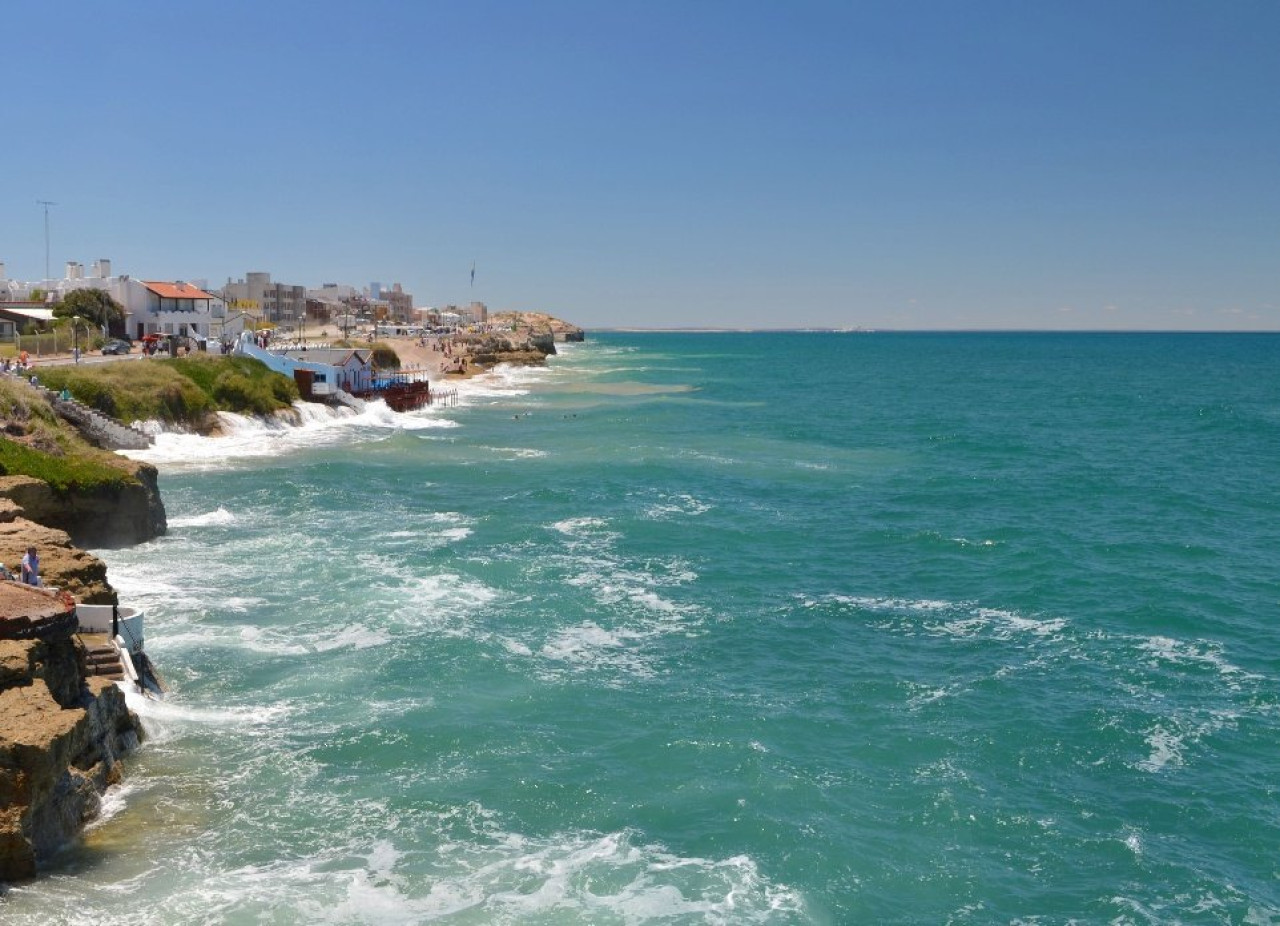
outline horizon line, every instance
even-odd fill
[[[928,328],[887,328],[827,326],[754,327],[747,326],[613,326],[579,326],[585,331],[628,333],[821,333],[866,334],[883,333],[906,334],[971,333],[1051,334],[1280,334],[1280,329],[1250,329],[1140,328],[1018,328],[1014,327]]]

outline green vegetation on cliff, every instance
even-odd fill
[[[56,391],[67,389],[73,397],[87,405],[126,422],[156,420],[202,428],[216,410],[263,416],[288,407],[299,397],[295,382],[270,370],[259,361],[248,358],[197,354],[184,358],[157,359],[48,367],[38,371],[40,382]]]
[[[44,480],[59,494],[79,489],[90,490],[104,486],[118,486],[135,481],[132,475],[120,466],[117,456],[86,444],[75,430],[61,421],[47,404],[24,381],[0,376],[0,420],[5,436],[0,437],[0,475],[25,475]]]
[[[100,462],[91,456],[78,454],[56,455],[8,438],[0,438],[0,475],[26,475],[45,481],[55,493],[64,494],[74,491],[90,491],[107,486],[122,486],[136,481],[129,473],[119,467]]]

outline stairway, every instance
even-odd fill
[[[146,449],[154,443],[154,437],[134,427],[128,426],[117,420],[72,398],[64,399],[58,394],[42,386],[36,387],[58,415],[78,428],[84,437],[97,446],[110,450],[131,449]]]
[[[86,675],[93,676],[101,676],[117,681],[125,680],[124,669],[119,655],[114,646],[107,644],[93,646],[87,649],[86,670]]]

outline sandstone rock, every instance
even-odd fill
[[[9,522],[0,522],[0,561],[15,572],[28,546],[35,545],[40,558],[42,579],[45,585],[63,589],[81,602],[111,604],[118,603],[116,594],[108,582],[105,563],[90,554],[72,545],[70,538],[64,531],[33,522],[25,518],[19,518]]]
[[[81,706],[64,708],[56,702],[43,678],[34,678],[29,685],[0,691],[0,716],[5,718],[0,739],[0,859],[0,880],[32,878],[41,862],[80,833],[85,823],[99,813],[102,790],[119,778],[119,757],[137,746],[142,732],[119,687],[103,679],[93,679],[84,689]]]
[[[156,469],[152,465],[120,458],[119,465],[128,471],[133,479],[122,486],[105,486],[94,492],[78,492],[65,495],[54,492],[47,483],[29,476],[0,476],[0,496],[17,505],[28,520],[65,531],[77,545],[89,547],[115,548],[143,542],[164,534],[167,528],[166,514],[158,490]]]

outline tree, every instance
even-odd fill
[[[124,336],[125,309],[105,291],[93,288],[75,290],[65,295],[60,303],[53,308],[54,317],[67,318],[78,316],[99,329],[106,328],[112,336]]]

